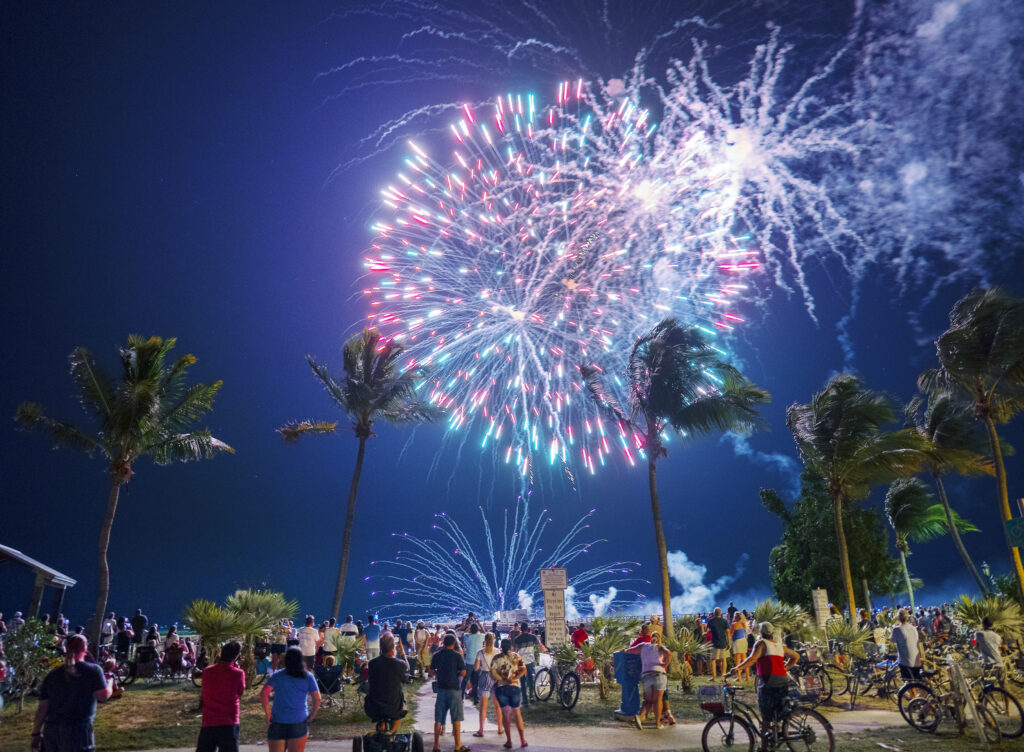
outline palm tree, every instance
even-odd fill
[[[900,553],[902,568],[911,610],[915,609],[914,594],[906,559],[910,553],[909,541],[921,542],[935,538],[950,530],[958,529],[962,532],[975,532],[979,530],[971,523],[959,517],[955,511],[950,510],[952,525],[947,524],[947,509],[940,504],[933,504],[934,499],[923,483],[918,478],[899,478],[890,486],[885,499],[886,515],[896,535],[896,546]]]
[[[855,619],[856,611],[854,589],[842,516],[843,506],[868,497],[871,487],[915,474],[924,460],[925,441],[914,431],[882,432],[881,426],[894,420],[894,412],[887,397],[864,388],[858,378],[850,374],[838,374],[830,379],[823,391],[816,394],[808,404],[794,404],[787,409],[786,420],[806,467],[825,481],[833,501],[833,515],[839,549],[838,554],[851,618]]]
[[[720,359],[718,351],[710,346],[701,331],[695,327],[684,327],[671,317],[662,321],[635,342],[628,361],[629,415],[606,390],[594,366],[580,366],[588,390],[600,409],[634,433],[647,454],[649,487],[657,553],[659,558],[665,635],[674,635],[666,545],[661,516],[656,471],[657,459],[667,455],[663,442],[663,432],[670,426],[683,435],[707,434],[713,431],[748,430],[761,423],[755,407],[770,400],[769,394],[751,384],[736,368]]]
[[[353,431],[359,442],[355,467],[350,486],[341,550],[341,555],[331,612],[334,617],[338,618],[347,572],[357,494],[367,440],[375,435],[372,430],[374,421],[380,419],[395,425],[434,421],[441,412],[433,405],[415,399],[418,379],[423,375],[418,368],[400,369],[399,360],[405,349],[394,340],[384,340],[379,333],[364,328],[362,333],[351,337],[345,344],[343,352],[344,377],[336,376],[311,356],[306,358],[314,374],[321,382],[336,405],[351,418]],[[302,435],[337,433],[338,423],[302,421],[290,423],[278,429],[285,441],[297,442]]]
[[[1015,298],[999,287],[986,290],[976,288],[957,302],[950,313],[950,327],[935,341],[940,367],[922,373],[918,381],[920,389],[927,392],[944,391],[973,405],[973,414],[985,427],[995,468],[998,500],[1006,543],[1011,555],[1019,587],[1024,596],[1024,569],[1018,549],[1012,545],[1006,523],[1011,518],[1004,461],[996,425],[1008,423],[1024,406],[1024,299]]]
[[[209,458],[221,452],[235,452],[228,445],[211,436],[209,429],[189,430],[190,426],[212,407],[212,401],[223,383],[185,385],[186,370],[197,361],[192,354],[181,356],[168,368],[163,361],[177,340],[130,335],[126,346],[119,348],[122,370],[121,381],[117,382],[99,366],[91,352],[79,346],[70,354],[70,371],[81,405],[100,425],[94,435],[75,425],[48,417],[40,404],[25,402],[17,408],[16,419],[24,429],[46,432],[55,444],[92,454],[98,451],[106,460],[111,482],[106,511],[99,537],[97,593],[89,637],[97,645],[109,592],[108,546],[121,488],[128,483],[133,473],[133,464],[142,457],[149,456],[158,464]]]
[[[970,413],[972,408],[957,401],[947,394],[937,393],[928,396],[927,401],[919,395],[912,399],[905,411],[907,425],[916,429],[928,442],[928,457],[922,468],[931,475],[941,504],[945,513],[948,530],[955,547],[982,594],[986,593],[989,589],[970,557],[961,539],[943,480],[943,475],[953,472],[963,476],[980,475],[994,475],[993,463],[984,455],[988,448],[987,438],[980,432]]]

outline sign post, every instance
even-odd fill
[[[566,568],[552,568],[540,569],[540,586],[544,596],[545,634],[545,643],[548,648],[557,648],[566,643],[567,637],[565,618],[565,606],[564,593],[568,585]]]
[[[821,588],[812,590],[812,599],[815,615],[816,625],[818,629],[824,629],[830,613],[827,591]]]

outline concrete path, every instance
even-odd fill
[[[703,722],[678,723],[659,730],[652,728],[640,731],[625,723],[618,727],[531,727],[527,714],[525,731],[529,752],[573,752],[577,750],[600,750],[604,752],[659,752],[700,750]],[[887,726],[906,727],[898,712],[881,710],[856,710],[828,714],[836,734],[847,734]],[[476,707],[467,700],[464,705],[464,714],[462,744],[477,752],[503,752],[504,736],[498,736],[492,709],[489,705],[484,738],[473,737],[472,732],[478,729],[479,715]],[[417,707],[413,726],[423,734],[426,750],[432,749],[434,697],[428,681],[419,689]],[[346,752],[352,748],[349,740],[317,740],[315,722],[306,752]],[[441,749],[450,752],[454,746],[450,722],[440,740]],[[240,746],[241,752],[266,752],[266,743]],[[192,752],[191,748],[180,750],[154,750],[150,752]],[[513,749],[519,750],[517,734],[513,728]]]

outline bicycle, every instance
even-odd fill
[[[924,733],[934,733],[942,721],[950,719],[962,736],[970,721],[968,707],[972,710],[978,721],[986,743],[997,743],[1004,734],[987,702],[978,702],[970,692],[964,694],[947,681],[931,684],[925,681],[912,681],[904,685],[899,692],[898,703],[901,714],[913,728]],[[949,668],[951,681],[954,667]]]
[[[736,686],[726,683],[723,687],[720,701],[713,699],[704,700],[711,695],[705,694],[700,704],[701,709],[712,714],[712,718],[706,723],[701,736],[702,749],[706,752],[716,749],[745,750],[753,752],[755,739],[760,740],[759,750],[770,752],[784,745],[793,752],[800,750],[819,750],[823,752],[831,752],[834,748],[834,737],[831,724],[815,710],[799,706],[788,697],[783,701],[782,712],[771,724],[765,724],[756,710],[736,698]]]
[[[550,699],[554,689],[557,688],[557,695],[562,709],[570,710],[575,706],[579,698],[581,682],[579,670],[580,659],[574,664],[563,664],[556,662],[549,668],[543,667],[537,670],[534,677],[534,692],[537,699],[543,701]]]
[[[796,664],[789,669],[789,674],[791,678],[801,690],[806,691],[808,697],[814,697],[814,705],[830,700],[833,692],[832,678],[827,672],[818,646],[813,644],[801,644],[797,650],[800,658]]]
[[[999,685],[998,668],[982,666],[979,662],[965,660],[958,663],[971,694],[972,701],[979,706],[984,706],[995,720],[1003,738],[1017,738],[1024,735],[1024,709],[1014,695]],[[954,690],[949,678],[943,678],[933,682],[927,680],[939,672],[926,672],[924,680],[907,683],[900,691],[898,704],[901,712],[908,723],[915,724],[908,718],[909,704],[912,700],[910,696],[912,690],[920,697],[940,697]]]

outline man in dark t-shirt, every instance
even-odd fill
[[[721,608],[715,607],[713,616],[708,622],[708,628],[711,635],[712,649],[710,659],[713,681],[717,678],[719,669],[723,677],[727,669],[727,664],[730,652],[730,644],[729,623],[723,618]]]
[[[513,647],[522,660],[527,670],[526,674],[522,679],[522,707],[528,707],[530,699],[536,700],[534,688],[534,672],[535,650],[539,649],[543,652],[547,652],[546,648],[536,636],[530,633],[528,622],[522,622],[520,635],[513,639]]]
[[[136,614],[130,618],[130,623],[134,632],[133,641],[136,644],[142,644],[148,623],[148,617],[142,614],[141,609],[137,609]]]
[[[439,749],[439,739],[447,714],[451,717],[456,750],[461,748],[461,723],[463,719],[463,700],[461,690],[461,680],[466,672],[466,665],[462,655],[455,650],[456,640],[455,635],[450,633],[445,636],[442,649],[435,653],[431,660],[429,671],[431,677],[435,678],[437,689],[435,704],[434,729],[434,750]]]
[[[369,662],[368,691],[364,706],[366,714],[375,722],[386,720],[392,721],[392,732],[396,732],[401,719],[407,715],[403,690],[403,681],[406,674],[406,665],[394,657],[395,645],[393,635],[383,634],[380,640],[381,655]]]
[[[86,638],[80,634],[68,638],[66,645],[67,656],[65,665],[54,669],[44,678],[39,691],[39,700],[32,733],[32,750],[36,752],[43,744],[45,733],[45,748],[50,752],[65,752],[94,749],[93,721],[95,717],[97,702],[105,702],[112,694],[111,677],[105,677],[101,666],[84,662],[88,646]]]

